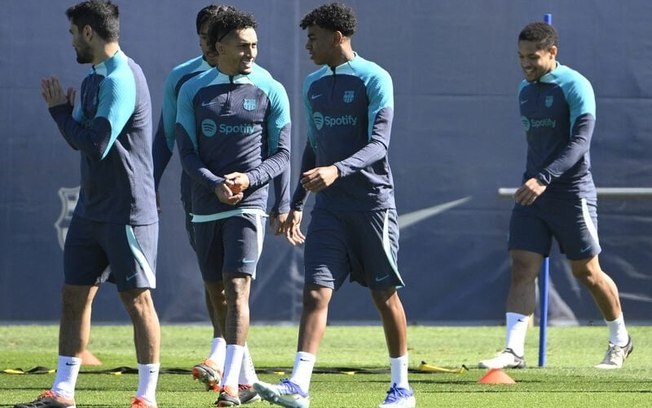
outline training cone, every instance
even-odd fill
[[[91,366],[97,366],[102,365],[102,362],[94,355],[89,351],[88,350],[84,350],[81,355],[80,357],[82,361],[82,365]]]
[[[478,383],[487,384],[515,384],[516,382],[507,374],[501,369],[494,368],[496,369],[490,369],[483,377],[478,380]]]

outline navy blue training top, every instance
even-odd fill
[[[566,66],[559,64],[555,69],[533,82],[522,81],[519,88],[519,100],[521,119],[526,131],[528,147],[526,168],[522,181],[535,177],[548,186],[545,194],[560,197],[594,197],[596,193],[591,173],[590,152],[590,145],[596,118],[596,104],[593,90],[589,81],[582,75]]]
[[[308,127],[308,139],[303,155],[301,173],[316,167],[336,165],[341,175],[332,185],[316,194],[314,207],[340,211],[368,211],[395,208],[393,178],[387,157],[394,111],[393,86],[390,74],[376,64],[366,60],[356,54],[353,59],[337,67],[325,66],[308,76],[304,81],[303,92],[306,119]],[[296,210],[301,210],[307,196],[306,190],[299,184],[294,193],[291,206]]]
[[[173,154],[175,143],[175,126],[177,114],[177,102],[180,89],[185,82],[212,68],[203,57],[199,56],[176,66],[167,77],[164,88],[164,95],[160,122],[154,140],[153,153],[155,186],[157,190],[163,173]],[[289,193],[288,186],[290,177],[288,168],[287,172],[274,179],[275,195],[276,200],[273,205],[272,212],[289,212]],[[191,208],[191,189],[192,181],[186,172],[182,170],[180,179],[181,200],[187,208]],[[268,71],[254,63],[254,72],[271,76]]]
[[[209,221],[244,212],[244,208],[264,211],[267,206],[268,182],[285,171],[289,175],[290,133],[291,128],[289,102],[285,89],[266,72],[255,70],[249,75],[227,76],[216,68],[207,71],[188,81],[181,87],[177,105],[176,138],[183,167],[193,180],[192,199],[193,222]],[[244,193],[244,198],[235,207],[220,202],[214,192],[215,187],[224,181],[223,176],[232,172],[246,173],[250,181],[250,186]]]
[[[50,108],[50,112],[67,142],[81,153],[81,188],[74,215],[95,221],[135,225],[148,225],[158,221],[155,199],[152,158],[152,131],[150,95],[145,77],[140,67],[120,50],[114,56],[93,67],[81,86],[81,103],[73,109],[68,103]]]

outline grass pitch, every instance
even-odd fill
[[[477,382],[487,371],[475,368],[479,360],[490,357],[502,348],[504,341],[504,327],[447,327],[409,326],[409,337],[411,369],[410,382],[415,391],[418,407],[585,407],[652,406],[652,326],[629,326],[635,348],[622,370],[604,371],[591,368],[601,360],[606,349],[607,327],[549,328],[546,368],[537,368],[538,342],[538,327],[530,331],[526,346],[527,369],[506,371],[517,383],[513,385],[485,385]],[[383,400],[389,381],[387,356],[381,326],[330,326],[323,341],[311,387],[311,408],[356,407],[375,407]],[[104,363],[98,367],[83,367],[77,383],[76,401],[79,407],[127,407],[137,385],[137,376],[126,369],[112,370],[121,367],[136,368],[130,326],[100,326],[93,327],[89,349]],[[157,395],[160,408],[212,407],[217,394],[205,392],[201,384],[191,381],[190,368],[206,356],[210,343],[211,330],[208,326],[164,325],[162,329],[162,368]],[[52,325],[0,326],[0,370],[17,368],[26,371],[34,367],[56,368],[58,327]],[[272,383],[290,375],[296,344],[297,327],[282,326],[253,326],[250,331],[249,344],[261,380]],[[0,407],[13,407],[14,403],[29,401],[52,384],[54,374],[0,374]],[[421,360],[440,367],[455,368],[466,366],[469,370],[461,374],[416,372]],[[251,406],[270,406],[262,401]]]

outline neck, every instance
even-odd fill
[[[118,42],[108,42],[102,44],[98,49],[95,57],[92,64],[95,65],[99,64],[108,59],[114,56],[120,49]]]
[[[329,66],[334,67],[341,65],[355,58],[355,53],[351,48],[347,47],[345,48],[341,48],[338,52],[334,57],[332,63],[328,64]]]

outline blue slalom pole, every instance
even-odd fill
[[[539,281],[540,303],[540,319],[539,324],[540,328],[539,343],[539,358],[538,363],[539,367],[544,367],[546,363],[547,332],[548,316],[549,268],[549,257],[545,257],[542,264],[541,276]]]
[[[545,257],[543,261],[540,280],[539,281],[540,305],[540,319],[539,323],[540,327],[539,344],[539,354],[538,367],[545,367],[546,361],[547,336],[548,314],[549,282],[549,257]],[[550,25],[552,24],[552,14],[546,13],[548,14],[544,14],[544,22]]]

